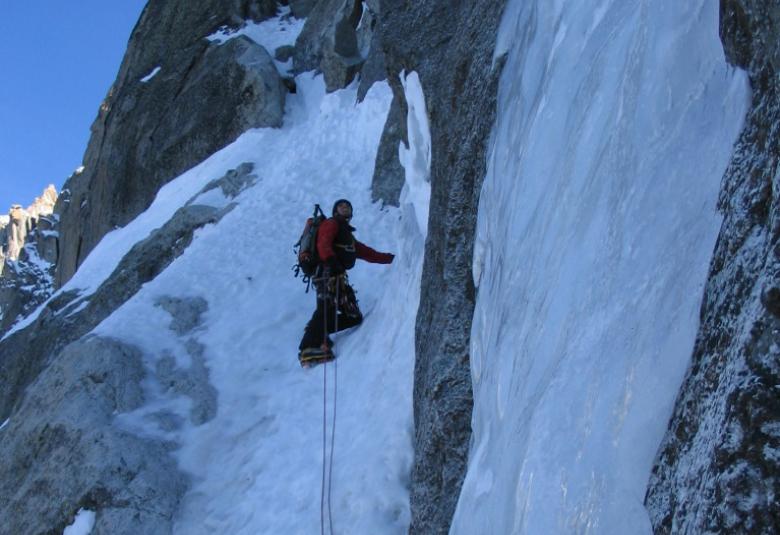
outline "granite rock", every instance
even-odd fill
[[[55,186],[50,186],[25,209],[18,205],[13,205],[9,214],[5,219],[6,223],[0,231],[0,335],[7,331],[13,323],[34,310],[54,292],[54,270],[59,248],[57,217],[52,213],[57,197]]]
[[[431,133],[431,198],[420,299],[416,327],[416,357],[414,387],[415,455],[411,487],[412,534],[443,534],[448,532],[465,473],[471,429],[472,395],[469,359],[469,342],[475,299],[472,271],[473,244],[479,195],[486,168],[486,149],[495,116],[498,80],[503,62],[493,65],[493,54],[498,26],[505,0],[479,0],[463,4],[437,0],[412,4],[402,0],[383,0],[378,28],[390,80],[405,72],[417,71],[425,94]]]
[[[403,121],[406,117],[406,103],[404,97],[396,94],[393,99],[382,135],[377,153],[372,181],[372,201],[394,206],[399,206],[399,202],[401,191],[405,182],[405,171],[399,160],[399,148],[402,143],[408,145]]]
[[[289,0],[289,4],[291,9],[292,14],[297,18],[303,18],[308,17],[318,0]]]
[[[169,444],[139,437],[123,430],[115,424],[116,415],[137,409],[145,400],[141,386],[145,373],[139,351],[115,340],[91,337],[73,343],[64,348],[54,362],[39,374],[29,386],[28,392],[0,433],[0,454],[4,461],[0,467],[0,534],[62,533],[81,507],[97,512],[93,533],[135,533],[158,534],[169,533],[179,500],[188,487],[188,478],[178,470]]]
[[[256,127],[277,127],[281,125],[286,90],[267,51],[245,37],[232,39],[221,45],[205,38],[223,27],[239,28],[247,19],[258,21],[276,14],[277,3],[270,0],[219,0],[175,1],[150,0],[132,34],[117,78],[100,108],[83,161],[83,169],[69,178],[64,187],[67,192],[57,204],[56,211],[60,216],[61,236],[56,282],[59,287],[70,278],[86,256],[107,232],[118,226],[123,226],[148,207],[161,186],[236,139],[244,130]]]
[[[362,17],[363,2],[359,0],[322,0],[317,3],[309,14],[303,29],[296,42],[293,61],[295,73],[313,70],[323,73],[327,91],[332,91],[348,86],[361,69],[364,59],[359,50],[357,29]]]

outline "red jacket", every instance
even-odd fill
[[[334,248],[334,244],[339,233],[340,228],[339,223],[335,218],[329,218],[320,224],[317,236],[317,249],[320,260],[327,263],[331,257],[338,256]],[[381,253],[358,241],[351,236],[351,232],[349,232],[349,236],[354,242],[356,257],[372,263],[387,264],[392,262],[394,255],[387,253]],[[353,266],[346,266],[345,267],[350,268]]]

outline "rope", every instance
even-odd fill
[[[323,363],[323,439],[322,462],[321,500],[321,535],[325,535],[325,490],[326,470],[327,430],[327,371],[326,367],[327,363]],[[325,292],[323,298],[325,337],[323,344],[327,346],[328,328],[328,322],[327,281],[325,281]]]
[[[327,500],[328,524],[331,535],[333,534],[333,525],[331,499],[332,487],[332,479],[334,459],[337,406],[338,378],[338,363],[334,358],[334,380],[333,403],[330,446],[330,455],[327,454],[327,361],[323,363],[323,435],[322,458],[321,503],[321,535],[325,535],[325,525],[326,479],[327,481]],[[324,317],[324,333],[323,347],[329,347],[327,342],[329,333],[328,328],[328,279],[321,279],[324,285],[325,291],[323,295]],[[338,311],[340,303],[340,290],[341,282],[340,278],[336,276],[334,308],[334,332],[338,332]]]
[[[325,512],[325,489],[326,467],[326,448],[327,444],[326,437],[326,424],[327,414],[326,416],[327,398],[326,394],[327,390],[327,373],[324,365],[323,367],[323,445],[322,475],[321,492],[321,534],[325,535],[325,524],[324,520]]]
[[[337,407],[338,377],[338,362],[334,359],[334,381],[333,404],[333,412],[331,434],[331,445],[329,469],[328,484],[328,509],[330,524],[331,535],[333,532],[331,502],[332,477],[333,469],[333,462],[335,438]],[[340,303],[340,294],[341,279],[337,277],[336,284],[336,298],[334,310],[335,311],[334,324],[334,332],[338,332],[338,310]]]

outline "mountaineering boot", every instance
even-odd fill
[[[321,363],[333,360],[335,356],[329,348],[325,347],[311,347],[302,349],[299,354],[299,361],[302,367],[309,367]]]

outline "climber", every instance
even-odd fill
[[[328,334],[361,324],[363,318],[357,304],[354,291],[348,283],[345,271],[353,267],[357,258],[373,263],[391,264],[395,255],[388,253],[380,253],[356,240],[351,233],[356,229],[349,224],[352,217],[352,205],[347,199],[340,199],[334,203],[331,217],[321,223],[317,234],[316,243],[320,264],[316,273],[312,278],[317,291],[317,307],[305,328],[304,334],[299,346],[299,359],[302,365],[332,360],[334,356],[331,350],[333,343]],[[327,320],[327,334],[324,327]]]

